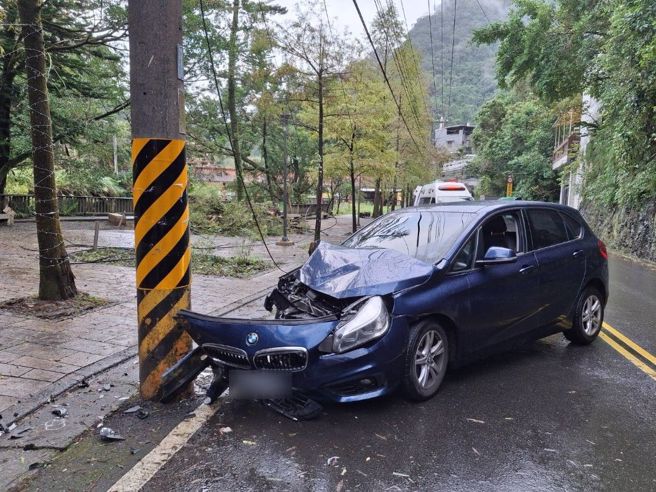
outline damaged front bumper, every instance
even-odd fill
[[[339,322],[337,316],[303,319],[271,319],[251,320],[213,317],[182,310],[177,318],[198,346],[177,364],[163,375],[162,382],[163,391],[170,391],[188,384],[204,369],[210,365],[223,372],[227,385],[230,380],[230,371],[261,371],[290,373],[293,390],[322,401],[349,402],[377,397],[392,391],[398,386],[403,363],[408,331],[405,317],[393,317],[390,328],[384,336],[366,345],[341,354],[320,351],[320,345],[332,335]]]

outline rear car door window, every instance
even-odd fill
[[[580,238],[582,235],[582,231],[583,229],[582,224],[570,216],[564,213],[560,215],[563,217],[563,218],[568,235],[569,239],[572,240]]]
[[[533,245],[533,249],[539,249],[554,245],[568,241],[568,234],[563,219],[557,211],[544,209],[528,209],[527,213],[529,220]]]

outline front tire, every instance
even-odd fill
[[[405,395],[408,399],[416,401],[424,401],[434,396],[439,389],[446,373],[449,356],[449,345],[445,330],[438,323],[423,321],[414,326],[411,330],[405,359],[402,388]]]
[[[581,294],[577,302],[573,325],[570,329],[563,331],[564,336],[570,341],[575,344],[582,345],[587,345],[593,342],[599,334],[603,323],[604,315],[604,298],[597,288],[591,287],[587,287]]]

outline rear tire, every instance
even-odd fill
[[[587,345],[593,342],[599,334],[603,323],[604,315],[604,296],[594,287],[587,287],[580,295],[576,305],[572,328],[563,331],[564,336],[571,342],[578,345]]]
[[[446,373],[449,357],[449,345],[446,333],[440,325],[434,322],[422,321],[414,326],[410,333],[404,364],[402,385],[404,394],[408,399],[416,401],[424,401],[434,396],[439,389]]]

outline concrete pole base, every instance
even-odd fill
[[[295,244],[294,242],[289,240],[290,239],[282,239],[278,241],[277,240],[276,245],[281,246],[291,246]]]

